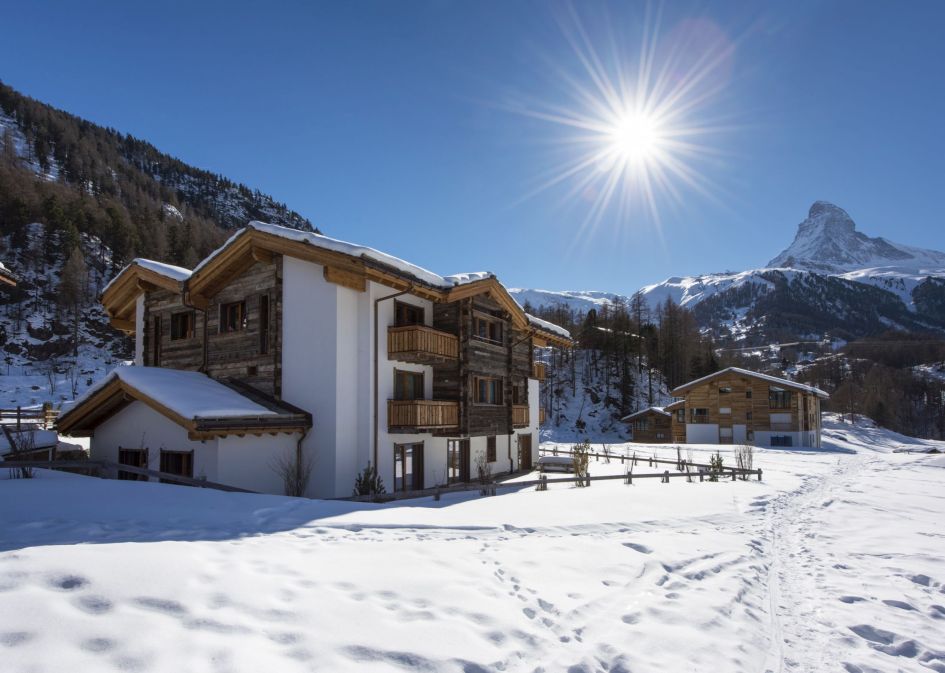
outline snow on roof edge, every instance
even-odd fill
[[[104,294],[121,275],[134,266],[143,268],[168,278],[177,282],[183,282],[189,279],[193,272],[185,268],[156,261],[145,258],[135,258],[119,271],[105,286],[100,293]]]
[[[670,412],[665,411],[664,407],[654,406],[650,406],[628,415],[621,418],[620,421],[626,421],[649,412],[658,413],[665,416],[673,416]]]
[[[813,386],[770,375],[752,371],[737,367],[729,367],[713,373],[683,384],[675,388],[672,392],[684,387],[687,387],[704,382],[718,376],[723,373],[730,372],[745,376],[748,376],[791,387],[812,393],[825,399],[829,398],[829,394],[822,390]]]
[[[570,332],[566,329],[555,324],[527,313],[525,314],[528,320],[532,325],[561,336],[570,340],[571,336]]]

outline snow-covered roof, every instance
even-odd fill
[[[530,314],[525,313],[529,323],[534,326],[561,336],[568,339],[571,339],[570,332],[564,328]]]
[[[628,421],[647,414],[654,413],[669,417],[673,414],[665,411],[663,407],[655,406],[651,406],[628,415],[620,419],[622,421]]]
[[[726,373],[732,373],[748,377],[764,380],[770,383],[795,389],[814,394],[825,399],[829,397],[828,393],[818,388],[786,379],[756,372],[736,367],[729,367],[727,368],[681,385],[672,391],[674,395],[679,391],[718,377]]]
[[[144,258],[135,258],[110,280],[102,290],[103,295],[127,270],[135,266],[151,271],[157,274],[177,282],[183,282],[190,278],[192,272],[188,269]]]
[[[495,277],[494,273],[487,271],[480,271],[478,272],[472,272],[462,273],[445,276],[444,280],[453,285],[451,286],[458,286]]]
[[[199,372],[153,367],[130,366],[116,368],[76,400],[73,409],[82,405],[108,384],[117,379],[183,418],[189,419],[212,418],[237,418],[249,416],[277,416],[276,412],[259,404],[221,383]]]
[[[239,238],[245,230],[249,229],[314,246],[326,250],[337,252],[386,266],[430,286],[442,289],[447,289],[463,284],[489,277],[491,273],[481,272],[445,277],[396,257],[372,248],[336,239],[313,232],[299,230],[283,226],[256,221],[252,221],[243,229],[236,232],[219,248],[198,264],[192,273],[197,274],[219,254]]]

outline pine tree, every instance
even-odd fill
[[[61,305],[71,311],[73,322],[73,356],[78,357],[79,337],[79,327],[82,309],[88,302],[88,271],[83,254],[77,245],[73,250],[63,268],[61,274],[58,298]]]

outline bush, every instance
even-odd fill
[[[587,479],[590,447],[590,442],[587,439],[583,442],[572,446],[572,459],[573,469],[576,479],[575,483],[577,487],[583,487],[588,485]]]
[[[736,448],[735,454],[737,467],[743,470],[749,471],[753,469],[753,446],[748,444]],[[742,480],[747,480],[748,476],[747,472],[742,474]]]
[[[356,478],[353,494],[355,496],[373,496],[385,494],[386,492],[383,482],[376,469],[369,461],[367,465],[364,469]]]
[[[717,451],[715,455],[710,457],[710,474],[709,481],[718,481],[718,476],[722,473],[724,460],[718,451]]]

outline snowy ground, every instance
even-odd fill
[[[879,430],[830,424],[826,451],[758,451],[765,481],[704,483],[600,482],[585,490],[553,484],[547,492],[502,490],[498,497],[456,496],[382,506],[221,493],[168,485],[107,481],[45,472],[33,481],[0,481],[0,504],[6,520],[0,532],[0,668],[4,671],[404,671],[856,671],[945,670],[945,460],[940,456],[892,451],[934,446]],[[620,471],[620,462],[591,463],[592,475]]]

